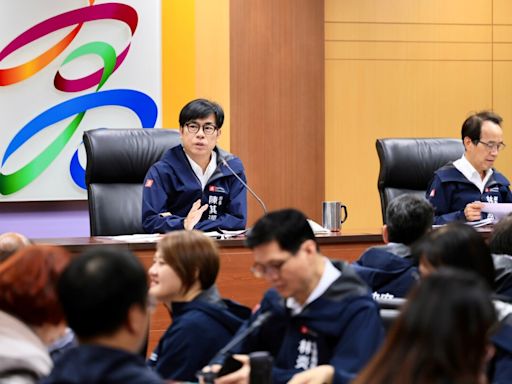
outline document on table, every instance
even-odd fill
[[[332,232],[328,229],[322,226],[314,221],[310,219],[307,220],[312,229],[315,234],[328,234]]]
[[[492,224],[494,223],[494,219],[493,217],[489,217],[484,219],[476,221],[469,221],[464,223],[475,228],[477,228]]]
[[[249,229],[239,230],[228,230],[218,229],[220,230],[216,231],[203,232],[206,236],[218,239],[228,239],[244,235],[248,230]]]
[[[107,236],[102,236],[95,238],[101,240],[101,239],[114,240],[131,243],[139,243],[158,242],[163,235],[161,234],[134,234],[133,235],[129,235]]]

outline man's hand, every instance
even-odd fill
[[[474,221],[481,220],[481,210],[483,207],[483,203],[478,201],[477,201],[467,204],[464,210],[464,214],[466,218],[467,221]]]
[[[215,384],[248,384],[250,375],[250,361],[248,355],[240,355],[236,354],[232,357],[243,363],[243,366],[238,370],[232,373],[220,377],[215,380]]]
[[[331,384],[333,380],[334,372],[334,367],[330,365],[321,365],[314,368],[309,369],[305,371],[294,375],[288,384]]]
[[[184,220],[184,229],[188,230],[192,230],[196,224],[200,221],[202,215],[206,210],[208,208],[208,204],[203,204],[205,205],[201,206],[201,201],[199,198],[198,200],[194,202],[191,209]]]

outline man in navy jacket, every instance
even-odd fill
[[[383,329],[378,309],[366,286],[345,262],[332,262],[320,253],[312,230],[303,214],[297,210],[287,209],[267,214],[255,224],[248,236],[247,243],[253,251],[255,261],[252,270],[256,277],[264,277],[273,287],[264,296],[258,309],[238,332],[242,332],[264,313],[270,314],[269,319],[246,339],[244,343],[230,352],[245,353],[256,351],[269,351],[273,357],[272,383],[286,383],[296,374],[314,375],[321,378],[318,382],[348,383],[373,355],[383,338]],[[217,384],[247,382],[250,372],[248,357],[244,355],[234,355],[245,364],[240,370],[216,379]]]
[[[79,345],[66,351],[58,358],[50,375],[41,382],[45,384],[55,384],[59,383],[78,384],[100,383],[107,384],[142,383],[152,384],[163,383],[159,376],[147,367],[143,358],[137,354],[142,348],[146,337],[149,322],[148,289],[147,277],[143,265],[130,251],[117,248],[101,248],[88,251],[74,258],[60,277],[58,285],[59,298],[68,322],[79,340]]]
[[[504,149],[503,132],[500,126],[503,118],[492,112],[484,111],[470,116],[464,121],[461,132],[462,139],[465,149],[465,153],[460,159],[437,170],[425,195],[435,207],[435,215],[434,224],[444,224],[454,221],[476,221],[482,218],[482,202],[495,203],[512,203],[512,195],[509,187],[510,183],[502,174],[493,169],[494,162],[497,158],[500,150]]]
[[[198,99],[190,102],[181,110],[179,119],[182,144],[168,150],[159,162],[155,163],[148,172],[144,182],[142,208],[142,221],[144,230],[148,233],[163,233],[180,229],[194,229],[206,231],[221,229],[236,230],[245,229],[247,212],[246,189],[234,173],[245,182],[246,178],[241,160],[237,157],[218,148],[217,143],[224,120],[224,112],[218,104],[204,99]]]
[[[410,246],[427,232],[432,226],[434,212],[431,204],[423,197],[411,194],[404,194],[393,199],[389,204],[386,211],[386,223],[383,227],[383,238],[385,245],[372,247],[365,251],[359,259],[353,265],[354,269],[365,282],[369,285],[373,292],[380,294],[388,294],[398,297],[405,297],[419,277],[417,267],[413,260]]]

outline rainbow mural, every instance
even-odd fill
[[[42,178],[44,173],[71,143],[71,139],[82,134],[85,129],[104,127],[100,118],[95,124],[84,126],[84,118],[88,111],[100,107],[119,107],[127,109],[136,115],[142,128],[153,128],[157,122],[159,108],[155,98],[143,91],[130,88],[131,75],[125,80],[126,88],[107,89],[110,80],[117,71],[122,72],[123,65],[131,52],[132,45],[139,23],[139,16],[136,6],[119,2],[97,3],[93,0],[89,0],[87,5],[61,13],[30,26],[0,49],[0,92],[10,89],[14,92],[23,91],[27,93],[27,89],[15,89],[16,84],[26,82],[48,67],[50,63],[61,61],[53,75],[53,83],[48,85],[56,94],[65,95],[66,99],[41,111],[33,111],[35,116],[24,123],[27,113],[19,114],[20,127],[10,127],[13,133],[9,138],[4,128],[2,136],[6,146],[1,156],[0,173],[0,201],[7,196],[11,197],[10,201],[16,200],[16,196],[31,184]],[[90,41],[82,36],[85,25],[98,21],[105,22],[121,23],[130,30],[130,38],[126,43],[124,48],[118,51],[107,41],[94,39]],[[58,31],[67,31],[63,37],[35,57],[23,63],[8,67],[3,65],[7,58],[19,51],[25,49],[35,42]],[[72,155],[66,161],[69,171],[62,170],[62,176],[71,179],[76,189],[85,190],[85,170],[79,159],[80,144],[75,147]],[[63,74],[62,67],[70,66],[92,56],[102,67],[89,73],[72,78]],[[62,121],[66,121],[60,132],[42,146],[34,146],[36,135]],[[5,170],[7,161],[17,155],[29,159],[15,169]],[[36,196],[23,196],[23,200],[41,200]],[[152,59],[147,57],[140,57],[142,61]]]

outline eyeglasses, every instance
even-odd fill
[[[290,257],[284,260],[274,261],[269,263],[265,265],[263,264],[255,264],[251,267],[251,271],[256,278],[262,278],[268,276],[274,277],[280,275],[282,267],[293,257]]]
[[[205,135],[213,135],[214,133],[218,128],[217,126],[211,123],[205,123],[205,124],[201,126],[200,124],[193,122],[184,123],[189,133],[194,134],[198,133],[201,128],[202,128]]]
[[[492,142],[486,142],[479,140],[476,141],[477,144],[480,143],[486,146],[486,147],[489,151],[493,151],[495,149],[498,151],[505,149],[506,145],[502,142],[498,143]]]

